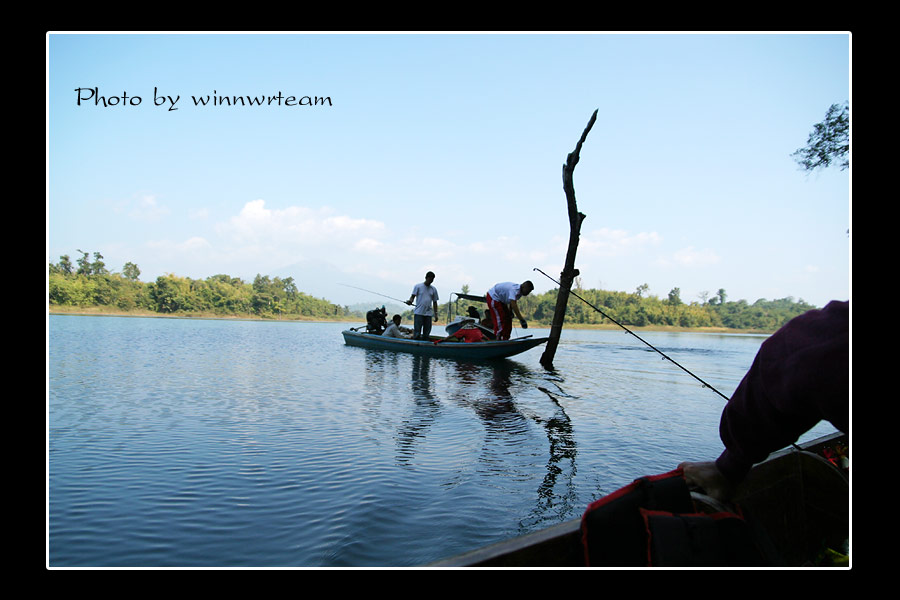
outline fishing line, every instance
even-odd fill
[[[404,304],[408,304],[406,300],[402,300],[376,292],[362,288],[350,285],[344,284],[337,284],[340,285],[356,289],[387,298]]]
[[[727,401],[730,399],[724,395],[711,385],[706,382],[681,365],[648,342],[611,317],[576,293],[570,290],[569,293],[579,299],[615,324],[624,329],[626,333],[631,335],[662,356],[664,360],[668,360],[701,383],[703,387],[710,389]],[[539,272],[561,287],[561,283],[548,275],[539,268],[534,268],[534,270]]]

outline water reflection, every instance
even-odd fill
[[[573,509],[580,510],[574,480],[576,473],[576,462],[577,448],[571,421],[554,395],[541,387],[557,408],[556,413],[550,416],[544,423],[549,445],[549,453],[547,467],[547,473],[538,490],[538,504],[530,517],[530,523],[525,523],[524,531],[533,531],[535,523],[550,520],[556,522],[569,515]],[[560,479],[564,482],[560,491],[557,484]]]
[[[478,419],[481,429],[480,447],[473,458],[475,472],[494,478],[525,477],[529,480],[539,480],[532,506],[519,523],[520,532],[532,531],[538,523],[558,521],[569,516],[578,503],[575,483],[577,446],[571,421],[558,398],[567,396],[564,392],[552,392],[537,384],[544,381],[544,376],[519,363],[510,360],[477,363],[413,356],[409,389],[412,393],[413,413],[401,422],[396,436],[401,462],[407,465],[412,460],[416,446],[443,415],[442,402],[447,401],[448,407],[463,408]],[[541,464],[533,460],[535,454],[544,451],[548,454],[542,472],[532,470]],[[535,425],[546,439],[546,447],[535,438]],[[529,456],[528,464],[521,464],[521,456]]]
[[[412,369],[410,381],[410,389],[412,393],[413,413],[401,422],[396,435],[398,451],[398,460],[401,465],[410,465],[415,453],[415,447],[417,440],[424,439],[430,429],[438,419],[441,413],[440,404],[433,390],[433,383],[431,373],[431,358],[412,355]]]

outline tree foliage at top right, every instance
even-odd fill
[[[804,171],[812,171],[818,168],[826,168],[838,160],[842,171],[849,168],[849,103],[845,101],[844,105],[834,104],[829,108],[823,121],[816,124],[809,136],[806,146],[797,150],[792,155]]]

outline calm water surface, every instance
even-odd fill
[[[565,330],[552,373],[539,366],[542,347],[503,362],[472,364],[344,346],[340,332],[346,324],[64,316],[49,316],[48,478],[48,558],[50,566],[185,566],[189,567],[394,566],[420,565],[580,516],[589,502],[641,476],[671,470],[681,461],[715,458],[721,450],[717,427],[724,400],[625,332]],[[765,336],[650,332],[639,335],[729,397],[751,363]],[[825,423],[803,439],[833,430]]]

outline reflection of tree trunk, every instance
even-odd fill
[[[556,521],[567,518],[575,505],[576,495],[573,481],[576,469],[576,443],[572,424],[563,407],[552,393],[546,389],[537,387],[547,395],[558,410],[556,414],[546,420],[534,419],[545,427],[549,443],[547,471],[538,490],[538,504],[532,512],[533,518],[537,522],[546,521],[551,517]],[[561,475],[565,482],[565,490],[559,491],[556,487]],[[547,512],[555,509],[555,514],[548,517]]]
[[[563,167],[563,185],[567,201],[570,226],[570,235],[565,264],[564,268],[560,275],[560,287],[548,342],[540,361],[545,368],[551,368],[561,333],[570,291],[573,280],[579,273],[574,267],[576,254],[580,233],[581,224],[586,215],[577,211],[573,180],[573,171],[579,160],[581,147],[596,120],[597,110],[595,110],[581,136],[574,151],[567,156],[567,160]]]

